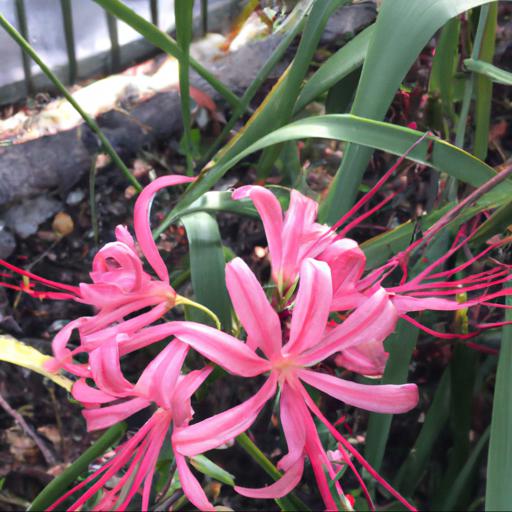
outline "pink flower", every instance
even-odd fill
[[[285,473],[280,480],[263,489],[235,488],[242,495],[257,498],[277,498],[288,494],[301,480],[305,456],[309,457],[326,507],[335,508],[324,469],[334,478],[335,471],[321,444],[310,412],[319,413],[303,385],[308,384],[348,404],[371,411],[386,413],[401,413],[412,409],[418,402],[418,391],[414,384],[376,386],[360,384],[308,369],[340,350],[356,347],[370,339],[380,344],[394,329],[398,314],[385,292],[380,290],[370,297],[341,324],[326,333],[325,328],[332,299],[332,279],[328,264],[309,258],[303,261],[300,272],[300,284],[295,300],[289,333],[284,340],[279,316],[272,308],[255,276],[241,259],[237,258],[228,264],[226,272],[227,285],[236,312],[247,334],[247,342],[243,343],[229,335],[204,325],[190,322],[174,322],[149,328],[160,336],[171,334],[232,374],[249,377],[270,373],[267,381],[254,396],[238,406],[193,425],[177,428],[173,438],[175,450],[183,456],[193,456],[217,447],[248,429],[267,401],[275,395],[278,385],[280,389],[280,416],[289,452],[281,459],[278,466]],[[257,351],[261,351],[265,357],[258,356]],[[352,464],[347,454],[347,464]]]
[[[71,358],[79,352],[90,352],[102,344],[106,338],[112,338],[121,332],[126,335],[120,342],[126,341],[130,335],[158,320],[177,303],[177,294],[169,283],[168,271],[153,240],[149,222],[149,208],[154,195],[160,188],[191,182],[193,178],[178,176],[164,176],[155,180],[142,191],[136,202],[134,210],[134,228],[139,247],[157,276],[156,279],[144,271],[142,261],[138,255],[134,240],[126,228],[122,225],[116,228],[116,241],[105,245],[96,255],[93,261],[91,276],[92,283],[80,283],[79,287],[66,285],[45,279],[0,260],[0,264],[26,277],[59,291],[37,291],[30,287],[20,287],[5,283],[1,283],[5,286],[24,291],[35,297],[72,300],[90,305],[97,311],[93,316],[80,318],[71,322],[58,333],[52,343],[54,358],[49,365],[50,371],[56,371],[61,367],[80,376],[88,376],[89,372],[86,365],[74,363]],[[74,329],[78,329],[80,334],[80,346],[72,351],[66,346]],[[133,314],[148,308],[149,310],[134,317]],[[133,317],[128,320],[124,320],[128,315]]]
[[[183,428],[191,420],[193,413],[189,399],[212,371],[211,366],[181,376],[180,371],[188,351],[188,346],[178,340],[174,340],[148,365],[135,385],[126,380],[120,369],[119,344],[109,339],[90,355],[91,375],[97,387],[92,387],[83,379],[76,382],[72,390],[73,397],[85,405],[84,415],[89,431],[106,428],[123,420],[154,403],[159,408],[136,434],[116,449],[113,457],[85,480],[62,496],[49,510],[53,509],[88,484],[92,484],[71,506],[69,510],[77,510],[105,486],[110,479],[125,467],[125,472],[112,489],[104,490],[103,496],[94,510],[125,510],[137,492],[142,489],[142,510],[148,510],[152,481],[161,448],[168,438],[171,423],[175,429]],[[184,456],[176,452],[176,462],[182,488],[191,502],[201,510],[214,510],[204,492],[190,470]],[[170,441],[174,444],[174,434],[170,434]]]

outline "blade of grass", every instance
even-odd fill
[[[60,0],[64,32],[65,36],[67,56],[68,58],[68,79],[70,84],[75,82],[77,74],[77,66],[75,46],[74,36],[73,19],[72,7],[71,0]]]
[[[384,374],[381,380],[381,384],[406,384],[409,371],[409,366],[419,333],[418,329],[404,320],[400,320],[395,333],[389,339],[386,344],[386,349],[389,350],[389,357]],[[371,413],[369,417],[365,448],[365,458],[376,471],[380,471],[381,466],[387,442],[393,416],[392,414],[383,414]]]
[[[121,439],[125,432],[127,427],[126,423],[122,422],[111,427],[89,448],[74,462],[69,466],[58,476],[52,480],[34,500],[27,511],[36,511],[45,510],[54,503],[77,478],[86,471],[91,463],[103,454],[112,446]]]
[[[28,28],[26,16],[26,9],[24,0],[15,0],[17,22],[19,27],[19,31],[24,39],[28,40]],[[25,78],[25,82],[27,89],[28,94],[34,94],[34,88],[31,69],[31,63],[29,58],[27,54],[22,50],[22,61]]]
[[[374,29],[374,25],[370,25],[327,59],[311,77],[306,82],[294,107],[294,114],[298,113],[309,103],[315,99],[351,73],[360,68],[363,64]]]
[[[482,160],[486,160],[488,149],[490,125],[492,93],[493,87],[492,80],[487,76],[473,73],[475,84],[475,128],[473,150],[473,154],[478,158]],[[487,62],[492,62],[495,49],[495,44],[498,8],[497,2],[488,6],[489,10],[483,32],[483,36],[479,56],[480,61]]]
[[[22,35],[8,22],[4,16],[0,14],[0,24],[13,39],[39,66],[43,72],[53,83],[59,91],[75,109],[79,113],[91,130],[95,133],[102,144],[104,150],[129,181],[139,192],[143,188],[138,181],[132,174],[121,159],[92,117],[87,114],[70,94],[62,83],[43,61]]]
[[[189,0],[185,2],[178,1],[174,3],[176,30],[176,38],[181,57],[178,62],[179,66],[179,81],[181,109],[184,133],[184,141],[186,157],[187,175],[191,176],[193,173],[192,148],[191,124],[190,105],[190,89],[189,72],[190,58],[189,51],[192,38],[192,17],[194,4],[194,0]]]
[[[349,1],[347,0],[328,0],[321,2],[314,2],[310,14],[307,19],[298,49],[285,77],[280,83],[270,100],[266,105],[267,109],[259,112],[260,124],[264,118],[272,115],[272,121],[265,132],[269,133],[269,127],[279,127],[285,125],[291,118],[294,106],[300,92],[301,85],[308,70],[312,59],[324,30],[326,24],[333,11]],[[258,175],[260,179],[267,177],[280,151],[280,146],[274,146],[264,150],[257,165]]]
[[[491,0],[432,0],[425,2],[418,0],[395,0],[383,2],[378,16],[365,60],[361,77],[351,112],[356,115],[374,119],[383,119],[401,82],[423,48],[437,31],[450,19],[471,8],[488,3]],[[345,149],[344,157],[332,184],[327,199],[321,208],[320,221],[332,224],[353,205],[365,170],[373,150],[369,148],[348,144]]]
[[[433,399],[420,432],[407,458],[400,468],[398,473],[394,482],[396,488],[402,493],[407,496],[411,496],[417,487],[430,459],[434,445],[448,420],[450,407],[450,375],[448,370],[445,370],[438,385]]]
[[[212,310],[218,317],[224,330],[229,331],[231,326],[231,305],[225,283],[225,258],[218,225],[214,217],[208,213],[198,212],[181,217],[186,230],[189,242],[190,264],[192,285],[196,299],[201,304]],[[211,324],[211,320],[205,314],[194,309],[189,311],[190,317],[196,321]]]
[[[187,190],[166,220],[168,224],[181,210],[188,206],[216,183],[233,166],[248,155],[273,144],[312,137],[346,141],[366,145],[398,155],[404,154],[423,134],[414,130],[345,114],[331,114],[333,115],[318,116],[297,121],[268,134],[221,166],[214,166],[204,171],[196,181]],[[453,176],[473,186],[478,186],[497,175],[491,167],[458,148],[442,140],[428,136],[408,155],[408,159],[427,165]],[[495,188],[487,197],[500,198],[507,192],[512,194],[512,182],[507,180]],[[432,143],[432,154],[428,151]]]
[[[472,72],[487,76],[489,78],[493,81],[505,85],[512,85],[512,73],[508,72],[493,65],[488,62],[484,62],[480,60],[470,59],[465,59],[464,62],[465,67]]]
[[[121,20],[127,24],[139,33],[148,41],[170,55],[181,61],[183,57],[182,53],[174,39],[140,16],[119,0],[93,0],[97,3],[112,15]],[[234,109],[240,104],[239,98],[212,74],[193,58],[190,58],[190,66],[219,92]],[[183,0],[178,3],[187,3]]]
[[[512,502],[512,487],[510,483],[510,476],[512,472],[512,439],[511,435],[512,429],[512,395],[510,391],[512,383],[512,325],[506,325],[503,329],[495,385],[488,457],[485,507],[485,511],[505,511],[509,509]],[[507,309],[505,313],[505,320],[512,321],[512,309]],[[508,296],[507,304],[512,306],[512,299]]]
[[[291,43],[303,28],[305,18],[307,11],[301,2],[294,9],[284,24],[285,28],[284,35],[282,39],[272,54],[262,67],[254,79],[241,98],[239,106],[235,108],[229,120],[206,154],[203,160],[198,167],[203,168],[213,156],[230,133],[233,128],[240,117],[249,107],[250,103],[274,67],[279,62]]]

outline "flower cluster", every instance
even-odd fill
[[[138,245],[157,277],[145,273],[135,243],[125,227],[117,227],[117,241],[104,246],[93,259],[92,283],[71,287],[43,279],[3,262],[4,266],[59,291],[43,292],[26,286],[22,288],[33,296],[75,300],[94,306],[96,314],[72,321],[59,332],[53,342],[54,359],[51,370],[62,368],[79,377],[72,389],[73,397],[83,404],[88,430],[103,429],[152,406],[153,414],[134,436],[117,448],[113,457],[94,473],[62,497],[52,508],[84,488],[70,510],[80,508],[121,470],[125,471],[112,488],[105,490],[95,508],[125,510],[136,493],[142,492],[142,508],[147,511],[158,455],[165,442],[171,444],[181,485],[188,499],[201,510],[214,509],[189,467],[186,459],[219,447],[249,429],[267,402],[278,396],[280,421],[288,451],[277,463],[283,476],[273,484],[258,489],[235,486],[236,492],[251,498],[281,498],[293,490],[301,480],[306,457],[310,461],[326,509],[337,509],[336,499],[345,497],[336,475],[340,460],[354,471],[371,506],[368,492],[352,461],[352,456],[409,509],[413,508],[376,473],[324,415],[304,385],[314,388],[348,405],[380,413],[404,413],[414,408],[418,401],[417,385],[369,385],[343,379],[320,370],[319,363],[333,357],[338,365],[364,376],[382,376],[387,358],[383,342],[393,332],[400,317],[440,337],[467,337],[472,334],[438,333],[422,325],[409,313],[424,310],[457,310],[478,306],[494,306],[492,300],[508,293],[496,287],[512,278],[508,266],[496,264],[493,268],[462,279],[459,274],[494,248],[498,243],[450,270],[443,269],[447,260],[463,246],[474,232],[461,229],[448,252],[410,279],[407,272],[408,257],[427,238],[418,241],[379,268],[365,274],[366,258],[357,242],[345,236],[367,213],[350,220],[376,191],[372,190],[333,228],[316,222],[318,204],[293,189],[286,214],[272,192],[258,185],[239,188],[232,194],[235,200],[252,200],[262,220],[268,243],[275,292],[270,298],[245,262],[238,257],[226,265],[226,285],[237,317],[245,333],[241,339],[215,328],[189,321],[162,321],[164,313],[181,301],[169,283],[168,271],[152,238],[148,216],[151,199],[160,188],[191,181],[184,177],[170,176],[157,179],[140,194],[135,206],[134,225]],[[190,399],[213,369],[212,363],[241,378],[266,377],[258,391],[249,400],[195,423]],[[135,384],[124,378],[120,360],[143,347],[168,339],[166,347],[148,364]],[[321,443],[314,418],[324,424],[337,442],[336,461]],[[200,354],[209,362],[203,369],[183,373],[184,361],[190,349]],[[399,285],[387,286],[388,278],[396,270],[403,270]],[[78,330],[78,348],[67,348],[73,330]],[[86,364],[73,359],[79,353],[88,354]],[[463,302],[458,297],[463,293],[472,296]]]

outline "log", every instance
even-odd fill
[[[56,188],[64,195],[90,169],[92,160],[99,149],[99,144],[95,136],[86,125],[81,124],[77,127],[24,142],[0,147],[0,207]],[[96,120],[115,149],[125,161],[130,161],[142,148],[177,135],[182,129],[179,95],[176,88],[157,93],[125,111],[113,109],[98,116]],[[242,94],[247,88],[280,41],[280,36],[272,35],[262,40],[254,41],[214,62],[203,63],[219,78],[237,94]],[[324,35],[323,44],[338,41],[348,34],[355,34],[375,19],[375,7],[372,1],[342,8],[329,24]],[[197,74],[191,73],[191,85],[210,95],[214,101],[220,101],[220,96]],[[274,71],[271,78],[275,80],[294,55],[290,50]]]

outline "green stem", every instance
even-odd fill
[[[97,136],[100,140],[106,153],[110,156],[112,160],[123,173],[128,180],[138,191],[142,190],[142,187],[136,178],[131,173],[119,156],[94,120],[86,113],[69,93],[66,88],[53,72],[46,65],[24,37],[10,24],[4,16],[0,14],[0,24],[15,41],[39,66],[43,72],[53,83],[59,91],[69,102],[81,116],[89,127]]]
[[[182,305],[186,306],[193,307],[201,311],[210,317],[214,322],[217,328],[217,329],[221,330],[221,324],[219,319],[216,314],[212,312],[209,308],[201,304],[179,295],[177,295],[175,305]]]
[[[96,163],[97,159],[95,154],[93,156],[89,176],[89,203],[90,209],[91,223],[93,230],[95,243],[98,244],[99,238],[98,220],[97,216],[96,201],[95,193],[96,171]]]
[[[45,510],[57,500],[71,484],[78,477],[86,471],[90,463],[106,452],[108,448],[115,444],[124,434],[127,427],[126,423],[122,422],[111,427],[89,448],[70,466],[63,471],[59,476],[52,480],[34,500],[28,509],[28,512],[35,511]]]

